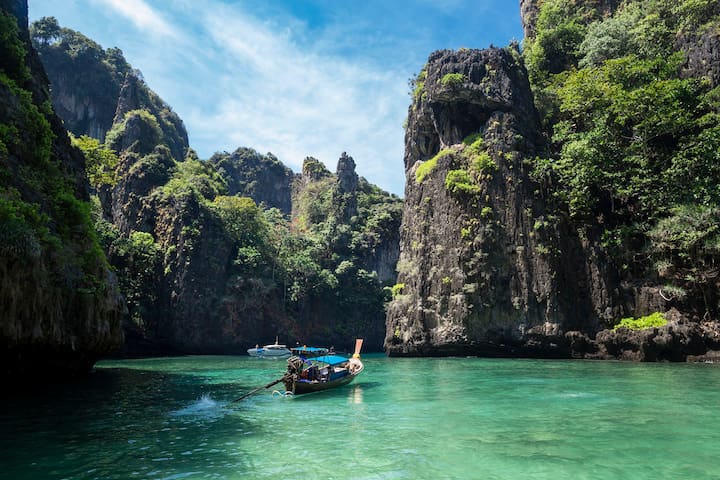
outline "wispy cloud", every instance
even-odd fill
[[[155,10],[151,7],[143,0],[100,0],[104,3],[132,22],[137,28],[150,33],[174,37],[178,35],[176,30]]]
[[[342,152],[346,151],[356,159],[359,174],[369,177],[384,188],[397,192],[401,191],[403,134],[402,123],[408,101],[406,81],[402,73],[389,70],[358,59],[352,61],[316,50],[320,42],[300,45],[296,40],[307,33],[264,23],[235,8],[219,5],[205,10],[201,22],[223,57],[222,69],[210,82],[223,94],[211,112],[197,112],[186,122],[195,135],[223,137],[230,146],[250,146],[262,151],[271,151],[297,171],[305,155],[317,157],[332,169]]]
[[[522,34],[517,3],[504,0],[365,0],[359,2],[275,0],[266,1],[208,0],[30,0],[31,18],[54,14],[62,25],[77,29],[107,47],[120,47],[133,67],[141,69],[149,86],[174,108],[185,122],[192,146],[205,159],[218,150],[232,151],[240,145],[275,154],[297,172],[305,156],[315,156],[332,169],[343,150],[355,157],[358,173],[385,189],[402,195],[404,183],[402,126],[409,102],[407,79],[420,70],[428,55],[437,48],[484,47],[491,42],[500,45]]]

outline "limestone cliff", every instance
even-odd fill
[[[558,274],[560,267],[558,232],[550,228],[540,186],[529,177],[530,161],[544,145],[527,78],[518,51],[511,47],[505,49],[442,51],[431,54],[409,112],[405,162],[407,170],[406,199],[401,237],[401,252],[396,296],[388,310],[386,346],[390,354],[484,354],[520,352],[553,355],[536,348],[532,338],[555,335],[561,330],[589,329],[598,321],[589,315],[568,315],[570,307],[582,309],[567,297],[566,278]]]
[[[209,160],[226,180],[228,187],[228,194],[246,196],[252,198],[256,203],[264,205],[268,208],[277,208],[285,214],[289,214],[291,210],[291,187],[294,176],[291,170],[272,154],[262,155],[250,148],[239,148],[231,154],[226,152],[214,154]]]
[[[67,129],[76,136],[87,135],[103,142],[113,126],[122,123],[129,112],[140,110],[145,110],[156,117],[163,136],[163,141],[177,160],[184,158],[188,148],[188,138],[183,122],[162,99],[145,84],[139,71],[132,69],[125,59],[121,50],[117,48],[104,48],[75,30],[61,27],[53,17],[44,17],[31,25],[31,37],[48,74],[51,86],[53,107],[64,122]]]
[[[27,21],[27,2],[3,0],[0,4],[0,166],[0,332],[4,373],[16,379],[46,377],[60,378],[89,370],[97,359],[110,354],[121,345],[123,338],[120,321],[123,309],[116,282],[98,245],[89,214],[90,206],[83,154],[71,146],[63,124],[50,107],[47,77],[30,43]]]
[[[653,361],[716,358],[718,349],[717,258],[715,227],[720,193],[705,182],[717,183],[715,123],[705,121],[717,113],[716,31],[720,20],[716,2],[641,2],[545,0],[520,2],[527,40],[522,58],[515,48],[434,52],[417,78],[408,117],[405,157],[406,185],[398,279],[388,311],[386,347],[390,355],[468,354],[613,358]],[[638,317],[662,311],[669,322],[664,326],[639,330],[611,329],[624,317]],[[675,118],[675,127],[650,138],[639,133],[647,118],[656,126]],[[686,104],[674,102],[678,94],[662,96],[663,88],[682,90]],[[678,171],[685,169],[705,173],[691,177]],[[532,73],[532,91],[524,64]],[[636,76],[645,67],[649,76]]]

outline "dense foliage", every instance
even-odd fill
[[[63,142],[57,142],[51,125],[52,107],[42,98],[25,62],[26,50],[13,17],[0,12],[0,103],[0,213],[0,260],[6,265],[10,262],[20,262],[29,266],[43,260],[57,278],[47,279],[48,286],[60,284],[81,293],[92,293],[106,289],[100,270],[107,263],[99,246],[90,216],[90,204],[83,200],[76,173],[68,166],[70,158],[62,158],[56,148],[63,148]],[[68,156],[74,154],[67,144]]]
[[[547,0],[541,4],[537,25],[537,36],[525,46],[525,57],[539,109],[542,113],[553,153],[548,159],[537,159],[536,176],[557,179],[562,187],[555,189],[557,198],[566,205],[581,235],[598,238],[620,270],[627,277],[660,275],[668,282],[667,291],[703,294],[705,312],[717,314],[717,299],[708,297],[708,292],[717,290],[717,248],[720,235],[713,226],[720,203],[720,88],[706,79],[680,75],[686,52],[677,51],[678,40],[720,26],[720,10],[716,1],[702,0],[665,1],[643,0],[623,3],[614,15],[602,19],[594,9],[577,7],[577,2]]]
[[[86,161],[86,173],[91,186],[96,190],[104,186],[113,186],[117,183],[116,172],[119,160],[115,151],[93,138],[84,135],[78,138],[71,135],[72,144],[84,153]]]

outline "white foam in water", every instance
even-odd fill
[[[188,406],[179,410],[171,412],[172,415],[180,416],[187,415],[216,416],[222,413],[219,403],[211,398],[210,394],[205,393],[198,399]]]

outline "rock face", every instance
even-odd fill
[[[532,175],[537,156],[549,155],[522,60],[514,48],[481,50],[440,51],[432,54],[417,80],[405,138],[406,202],[403,217],[398,283],[393,288],[394,298],[388,309],[385,345],[389,355],[487,355],[671,361],[717,359],[719,322],[691,317],[694,308],[682,313],[672,309],[676,304],[662,292],[652,271],[644,275],[623,275],[601,242],[603,221],[578,227],[569,216],[567,207],[556,201],[557,180],[550,176]],[[689,53],[682,74],[707,78],[716,86],[716,28],[678,35],[677,46]],[[664,311],[670,322],[665,327],[637,331],[611,328],[621,317],[645,315]],[[567,8],[582,8],[595,20],[612,14],[620,7],[620,1],[576,1]],[[526,37],[534,37],[540,1],[520,1]]]
[[[685,77],[704,78],[708,79],[713,87],[720,85],[720,32],[713,27],[702,32],[690,32],[686,33],[679,38],[676,47],[680,50],[687,52],[686,58],[682,68],[681,74]]]
[[[61,121],[50,109],[47,78],[29,39],[27,20],[27,2],[2,0],[0,4],[0,20],[4,37],[0,55],[0,69],[6,76],[0,83],[0,228],[0,333],[4,374],[15,379],[49,377],[59,378],[89,370],[98,358],[108,355],[120,346],[123,340],[121,325],[123,305],[115,280],[96,241],[88,213],[88,188],[84,173],[84,159],[81,153],[72,147]]]
[[[53,106],[70,132],[77,136],[86,135],[97,139],[102,142],[113,126],[122,123],[128,113],[138,110],[145,110],[155,117],[162,132],[162,142],[169,147],[174,159],[183,160],[188,149],[188,138],[183,122],[161,98],[145,85],[139,71],[132,69],[123,56],[122,51],[116,48],[105,49],[80,33],[66,28],[61,28],[53,18],[45,18],[33,24],[32,38],[50,79]],[[118,151],[126,149],[129,145],[120,145]]]
[[[48,74],[52,91],[52,101],[54,109],[64,121],[66,128],[76,135],[87,135],[102,141],[112,125],[122,84],[125,76],[132,71],[118,50],[106,51],[86,37],[67,29],[61,29],[54,19],[44,19],[44,24],[42,39],[33,35],[34,45],[38,51]]]
[[[349,223],[353,216],[357,215],[357,192],[359,183],[359,179],[355,170],[356,165],[352,157],[348,156],[344,151],[338,161],[336,170],[337,182],[337,187],[334,200],[340,207],[340,212],[339,219],[344,223]]]
[[[539,12],[538,0],[520,0],[521,21],[523,26],[524,36],[526,39],[535,38],[535,25],[537,21],[537,17]]]
[[[291,210],[291,187],[294,177],[293,172],[272,154],[262,155],[250,148],[239,148],[231,154],[226,152],[213,155],[209,160],[228,183],[228,195],[237,195],[251,197],[257,204],[263,204],[269,208],[277,208],[285,214],[289,214]]]
[[[539,350],[530,340],[535,334],[546,338],[558,331],[586,329],[597,321],[590,316],[567,315],[572,302],[560,296],[566,279],[558,275],[559,266],[557,232],[545,230],[544,207],[537,195],[541,187],[530,180],[527,160],[543,147],[539,124],[526,75],[517,50],[492,48],[488,50],[439,51],[431,55],[425,68],[425,83],[410,109],[406,141],[407,195],[403,219],[398,284],[403,287],[388,309],[386,347],[390,355],[483,354],[524,351],[528,354]],[[432,162],[437,163],[421,181],[419,173]],[[461,185],[453,184],[454,177],[467,178]]]

